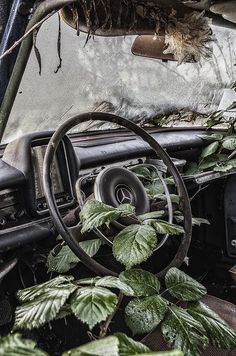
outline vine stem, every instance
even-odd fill
[[[113,312],[102,325],[101,324],[99,338],[102,338],[106,336],[109,326],[112,320],[119,309],[123,299],[124,295],[120,292],[118,298],[118,302]]]
[[[33,26],[19,39],[9,48],[0,56],[0,60],[1,60],[6,56],[12,52],[13,50],[14,49],[21,44],[22,41],[28,36],[36,29],[41,26],[42,23],[44,22],[54,14],[58,11],[57,10],[53,10],[52,12],[47,15],[41,20],[38,22]]]

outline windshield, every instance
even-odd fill
[[[33,51],[32,51],[17,97],[8,122],[3,141],[7,142],[28,132],[48,130],[54,130],[67,119],[75,114],[97,110],[110,111],[137,122],[142,122],[159,115],[167,114],[181,110],[193,112],[207,113],[217,110],[221,101],[225,88],[230,88],[234,86],[236,75],[236,31],[213,26],[215,40],[212,44],[213,52],[211,59],[194,64],[187,63],[178,66],[176,62],[164,62],[160,60],[135,56],[130,52],[135,36],[103,38],[97,37],[90,39],[85,47],[87,35],[82,33],[78,37],[74,30],[62,22],[61,36],[62,67],[55,73],[58,64],[57,49],[58,17],[54,16],[40,28],[37,40],[37,46],[41,55],[42,63],[42,72],[40,76],[37,60]],[[95,125],[79,129],[113,129],[113,127]],[[189,120],[191,125],[200,123]],[[181,124],[176,119],[175,124]],[[186,120],[180,125],[186,125]]]

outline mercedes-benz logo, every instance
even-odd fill
[[[121,186],[117,188],[116,191],[115,196],[116,194],[116,198],[119,204],[123,204],[127,203],[132,204],[133,202],[133,196],[131,192],[127,187]]]

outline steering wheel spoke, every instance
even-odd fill
[[[116,124],[124,127],[130,130],[145,141],[155,153],[158,158],[162,160],[168,171],[173,177],[178,193],[184,217],[184,227],[185,233],[180,243],[177,251],[173,259],[166,268],[159,272],[158,276],[163,276],[171,266],[179,267],[183,262],[187,255],[191,240],[192,226],[192,217],[190,203],[186,187],[178,170],[165,150],[160,146],[156,140],[143,129],[130,121],[112,114],[95,112],[74,116],[58,128],[49,142],[44,159],[43,176],[44,191],[52,219],[59,233],[72,250],[86,266],[98,274],[103,275],[116,275],[116,272],[108,269],[87,255],[81,248],[78,243],[84,239],[81,233],[78,215],[80,209],[83,205],[85,200],[83,194],[81,194],[81,184],[82,178],[78,179],[76,186],[77,198],[79,206],[74,212],[74,219],[78,218],[77,222],[72,219],[74,223],[68,223],[69,219],[69,214],[63,219],[61,216],[54,197],[51,178],[51,173],[54,155],[59,144],[68,131],[79,124],[88,121],[96,121],[98,120]],[[130,203],[135,206],[137,215],[145,214],[150,211],[149,201],[141,181],[136,177],[134,173],[124,168],[116,167],[111,167],[101,172],[96,178],[94,194],[96,199],[101,201],[106,204],[116,207],[122,204]],[[168,222],[173,223],[173,209],[171,199],[167,185],[162,175],[154,165],[157,175],[163,186],[166,197],[166,201],[168,213]],[[93,231],[109,245],[113,244],[103,233],[99,228]],[[168,234],[166,234],[158,245],[157,249],[163,246],[168,238]],[[124,228],[127,224],[121,220],[116,223],[116,227]],[[135,223],[128,221],[128,225]],[[136,190],[139,191],[139,198]],[[103,183],[103,189],[100,188]]]

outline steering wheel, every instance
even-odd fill
[[[45,197],[47,202],[49,211],[53,222],[58,232],[74,253],[77,255],[81,262],[98,275],[110,275],[117,276],[117,273],[103,266],[92,258],[80,247],[79,243],[75,238],[70,228],[65,223],[58,209],[54,195],[51,175],[53,162],[55,153],[59,144],[68,131],[79,124],[89,121],[104,121],[125,127],[134,133],[147,143],[155,153],[165,164],[169,172],[173,177],[179,195],[181,208],[184,216],[184,220],[183,224],[185,233],[184,233],[176,253],[170,264],[156,275],[160,277],[164,276],[170,267],[179,267],[183,262],[187,254],[190,245],[192,232],[192,216],[190,203],[186,187],[178,170],[167,153],[149,133],[134,123],[128,120],[113,114],[97,112],[91,112],[72,117],[57,129],[51,138],[47,146],[43,166],[43,181]],[[102,177],[100,176],[97,184],[101,181]],[[132,180],[136,178],[133,172]],[[124,186],[123,183],[119,186]],[[113,199],[113,196],[108,199]]]

